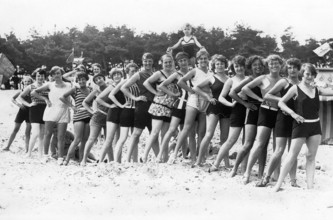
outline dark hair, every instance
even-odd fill
[[[133,63],[130,63],[126,65],[125,70],[127,74],[128,74],[131,67],[137,68],[135,69],[137,70],[139,68],[137,64]]]
[[[301,69],[301,65],[302,65],[300,60],[297,58],[291,58],[286,61],[287,65],[291,65],[295,66],[299,71]]]
[[[47,73],[44,69],[38,68],[36,70],[35,69],[31,75],[32,77],[36,77],[37,73],[40,75],[44,75],[46,78]]]
[[[102,73],[98,73],[100,74],[95,74],[97,75],[93,76],[93,82],[96,83],[95,80],[97,77],[102,77],[104,80],[105,82],[105,77]]]
[[[212,70],[215,71],[215,63],[218,61],[222,62],[223,63],[224,63],[226,69],[228,66],[228,62],[226,58],[227,57],[225,57],[222,55],[216,54],[218,55],[214,55],[212,58]]]
[[[245,68],[246,63],[246,59],[245,57],[240,55],[237,55],[232,59],[230,68],[232,72],[235,72],[234,65],[235,64],[237,64],[244,67]]]
[[[246,59],[246,61],[245,68],[249,75],[250,75],[254,74],[252,72],[252,64],[257,60],[259,60],[260,64],[262,65],[263,71],[264,72],[265,65],[264,58],[260,56],[256,55],[253,55]]]
[[[315,67],[310,63],[304,63],[301,68],[300,73],[300,74],[303,78],[303,75],[306,69],[308,69],[311,73],[312,76],[316,77],[318,73]]]
[[[177,62],[182,59],[184,58],[189,59],[189,57],[188,53],[184,52],[178,52],[175,57],[175,58]]]
[[[112,68],[110,72],[111,78],[113,79],[114,74],[119,73],[123,76],[123,73],[121,69],[117,68]]]
[[[77,79],[77,80],[81,78],[83,78],[87,80],[89,80],[89,78],[88,74],[87,74],[83,72],[79,72],[76,77]]]

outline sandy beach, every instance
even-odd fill
[[[24,151],[24,123],[9,152],[0,151],[0,219],[6,220],[17,219],[119,219],[221,219],[332,219],[333,213],[333,146],[327,145],[320,145],[317,156],[317,168],[315,178],[315,188],[311,190],[306,190],[305,171],[301,169],[297,169],[297,181],[301,188],[292,188],[287,177],[282,192],[274,193],[272,189],[273,184],[266,188],[256,188],[255,184],[258,179],[253,175],[249,184],[244,186],[241,182],[241,174],[233,178],[228,178],[228,172],[223,168],[217,173],[206,173],[207,167],[199,168],[191,168],[188,164],[180,162],[173,165],[150,163],[144,164],[130,164],[104,163],[93,166],[80,167],[77,163],[72,163],[68,166],[58,166],[55,160],[43,164],[37,157],[37,152],[33,152],[33,158],[26,158]],[[0,149],[4,148],[12,131],[18,107],[10,102],[11,97],[15,94],[14,90],[0,90],[1,105],[0,124]],[[141,154],[148,134],[146,130],[141,139],[139,147]],[[93,147],[93,153],[98,156],[102,147],[98,144]],[[305,159],[305,145],[298,160],[301,165]],[[217,142],[214,138],[213,145]],[[150,156],[154,157],[152,151]]]

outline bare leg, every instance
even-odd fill
[[[306,174],[307,184],[307,188],[310,189],[314,188],[313,184],[314,184],[315,165],[315,158],[317,153],[318,147],[320,143],[321,137],[321,135],[315,135],[310,137],[306,140],[308,151],[308,152],[306,156]]]
[[[102,150],[100,157],[100,162],[103,162],[104,159],[106,154],[110,151],[112,152],[112,158],[113,156],[113,151],[112,144],[117,130],[119,126],[118,124],[113,123],[109,121],[107,121],[106,126],[107,127],[106,132],[105,140],[103,145]]]
[[[25,147],[26,153],[28,152],[30,139],[31,133],[31,125],[30,123],[26,123],[25,138]]]
[[[285,178],[294,164],[301,149],[306,140],[305,138],[295,138],[297,139],[292,139],[291,144],[290,150],[282,166],[282,168],[277,182],[273,190],[276,192],[279,191],[282,184]]]
[[[58,161],[60,157],[61,160],[62,158],[63,160],[64,154],[65,138],[65,136],[67,129],[67,123],[59,123],[57,126],[58,131],[57,134],[58,141],[57,145],[58,149]]]
[[[238,151],[236,159],[235,164],[230,174],[231,177],[234,177],[236,174],[239,166],[250,151],[253,145],[257,131],[257,125],[247,124],[245,126],[245,140],[243,145],[239,151]]]
[[[139,139],[143,131],[143,129],[137,128],[135,127],[131,136],[130,141],[130,142],[128,150],[127,158],[127,162],[130,162],[131,161],[131,157],[135,147],[137,151],[139,140]]]
[[[225,143],[228,138],[229,132],[230,123],[230,119],[228,118],[224,118],[220,119],[220,144],[221,146]],[[230,155],[226,155],[223,159],[226,167],[230,167],[229,156]]]
[[[65,164],[66,166],[69,162],[70,158],[72,158],[75,150],[78,145],[81,141],[83,136],[83,134],[85,127],[85,123],[82,121],[76,121],[78,122],[74,122],[74,139],[69,148],[67,154],[64,165]]]
[[[152,147],[152,146],[157,139],[158,142],[158,136],[160,132],[164,122],[161,120],[152,119],[152,130],[149,137],[144,151],[143,162],[146,163],[148,159],[149,152]]]
[[[115,147],[115,161],[119,163],[121,163],[122,148],[126,141],[128,136],[129,128],[130,127],[120,127],[120,135]]]
[[[83,158],[81,162],[81,166],[87,165],[86,164],[88,155],[92,147],[97,139],[102,127],[96,126],[90,126],[90,134],[87,142],[85,146]]]
[[[8,141],[6,148],[2,149],[5,151],[9,151],[9,149],[17,134],[21,126],[21,123],[15,123],[14,129],[13,130]]]

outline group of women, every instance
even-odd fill
[[[17,96],[20,108],[19,115],[23,114],[21,109],[26,109],[26,122],[31,123],[31,136],[26,135],[28,157],[30,155],[38,138],[38,152],[41,157],[48,154],[52,133],[57,139],[57,149],[50,149],[52,156],[56,157],[60,165],[67,165],[72,157],[75,149],[79,149],[79,160],[83,167],[89,160],[89,154],[103,128],[105,133],[105,141],[101,149],[99,161],[104,161],[107,154],[108,161],[145,162],[150,160],[149,153],[152,148],[155,155],[154,160],[159,163],[175,164],[181,152],[182,157],[190,162],[192,167],[202,167],[209,155],[209,145],[214,135],[218,122],[220,130],[220,147],[217,157],[208,170],[210,172],[218,171],[223,158],[226,169],[231,168],[230,177],[237,175],[241,163],[244,185],[250,181],[253,167],[258,159],[259,163],[258,175],[260,180],[255,186],[262,187],[267,186],[272,179],[273,172],[277,170],[277,183],[274,190],[279,190],[287,174],[290,174],[291,186],[298,187],[296,180],[297,156],[304,142],[308,149],[306,167],[308,188],[313,188],[316,153],[321,139],[321,131],[319,119],[319,95],[333,95],[333,89],[316,87],[314,81],[317,73],[313,65],[306,63],[302,65],[299,59],[291,58],[285,62],[277,55],[270,55],[265,60],[259,56],[252,56],[248,58],[238,55],[232,59],[230,65],[224,55],[214,55],[211,59],[206,49],[200,49],[196,55],[197,66],[189,71],[190,57],[186,52],[176,53],[175,60],[171,54],[166,54],[161,57],[162,69],[153,72],[153,54],[145,53],[142,57],[142,67],[139,71],[137,64],[131,63],[126,66],[126,79],[121,69],[112,69],[110,73],[112,80],[107,83],[99,65],[93,65],[94,73],[92,87],[87,86],[89,77],[82,66],[67,74],[62,68],[55,66],[49,71],[53,81],[44,83],[45,71],[35,72],[36,82],[26,82],[26,88]],[[70,109],[73,110],[74,139],[65,155],[64,148],[64,135],[71,118]],[[243,129],[243,143],[237,154],[235,164],[231,166],[229,160],[229,152],[239,138]],[[266,173],[264,173],[268,144],[274,128],[274,153],[270,159]],[[141,135],[146,126],[150,133],[144,146],[143,156],[138,157],[138,148]],[[282,155],[288,143],[288,152],[279,175],[279,169]],[[123,147],[130,133],[126,157],[122,160]],[[17,116],[14,132],[16,134],[23,117]],[[169,143],[173,136],[178,138],[174,149],[170,148]],[[285,65],[287,76],[282,77],[282,70]],[[227,74],[228,65],[234,76]],[[9,149],[12,140],[7,144]]]

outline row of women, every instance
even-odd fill
[[[15,122],[21,124],[25,116],[31,124],[31,136],[27,150],[30,156],[37,139],[39,140],[38,148],[40,155],[48,155],[50,139],[56,127],[58,159],[59,164],[67,165],[78,145],[79,147],[81,165],[86,165],[90,151],[103,128],[106,132],[106,138],[98,161],[104,161],[106,154],[110,161],[114,160],[120,163],[122,159],[122,149],[131,130],[125,162],[138,162],[138,144],[143,130],[147,127],[150,133],[145,145],[144,153],[140,159],[143,163],[147,162],[151,147],[158,163],[167,162],[171,165],[177,161],[180,148],[184,159],[190,158],[193,167],[201,167],[205,162],[209,151],[208,147],[218,123],[220,127],[220,148],[216,159],[210,167],[209,172],[218,171],[223,158],[225,167],[230,167],[228,159],[229,150],[234,146],[243,130],[244,135],[243,144],[239,149],[235,163],[230,173],[231,178],[236,175],[241,163],[244,184],[248,184],[254,164],[259,161],[259,181],[256,186],[263,187],[270,183],[272,174],[280,165],[283,152],[288,144],[288,154],[285,159],[274,190],[278,191],[288,173],[290,174],[291,186],[298,187],[296,180],[297,157],[303,144],[307,145],[306,168],[308,188],[313,188],[315,165],[315,158],[321,138],[321,130],[319,118],[319,95],[333,95],[333,89],[316,87],[314,82],[317,72],[313,65],[306,63],[302,65],[299,59],[291,58],[285,62],[277,55],[270,55],[265,60],[259,56],[252,56],[247,59],[239,55],[232,59],[230,67],[235,76],[229,77],[227,73],[228,61],[223,55],[214,55],[209,66],[210,56],[206,50],[200,50],[196,55],[197,67],[189,71],[189,54],[180,51],[174,58],[180,70],[176,70],[173,57],[168,54],[161,57],[162,69],[153,73],[153,55],[146,52],[142,57],[142,67],[140,71],[134,62],[126,66],[127,76],[124,80],[122,71],[117,69],[111,71],[112,80],[108,86],[98,64],[92,68],[96,70],[93,80],[95,84],[92,89],[87,86],[88,75],[84,71],[84,67],[65,74],[62,68],[55,66],[50,71],[53,81],[44,84],[44,71],[37,72],[35,82],[28,86],[18,96],[18,100],[27,108],[21,108]],[[64,134],[70,121],[69,109],[73,109],[74,139],[64,159]],[[264,176],[264,170],[268,145],[273,127],[275,132],[276,146]],[[176,145],[172,152],[169,148],[170,140],[178,130],[180,126]],[[283,64],[287,67],[288,76],[282,78],[281,71]],[[63,81],[63,77],[77,81],[76,85]],[[28,117],[23,115],[22,109],[27,110]],[[265,74],[265,65],[269,71]],[[93,105],[94,98],[97,104]]]

